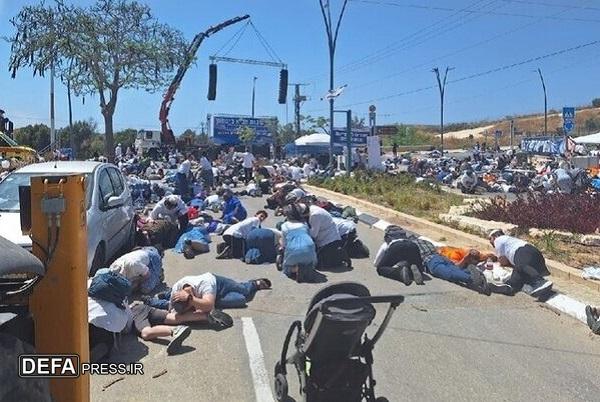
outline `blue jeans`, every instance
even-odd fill
[[[167,291],[159,293],[147,303],[150,306],[159,309],[165,310],[169,310],[169,305],[171,296],[171,292],[170,291]]]
[[[228,278],[217,275],[215,275],[217,284],[216,305],[217,308],[240,308],[245,307],[248,301],[252,299],[255,293],[258,290],[255,281],[238,282]]]
[[[472,280],[470,273],[462,269],[456,265],[450,260],[440,255],[433,255],[425,264],[429,272],[435,277],[453,282],[460,282],[470,284]]]
[[[144,247],[149,253],[149,257],[150,261],[149,266],[149,276],[145,278],[141,285],[141,292],[145,294],[149,293],[160,283],[160,279],[162,272],[162,259],[160,255],[157,250],[153,247]]]

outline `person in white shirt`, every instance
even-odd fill
[[[535,297],[541,296],[546,294],[551,290],[553,283],[542,278],[550,274],[546,266],[545,260],[541,252],[534,246],[518,238],[506,235],[501,229],[491,230],[489,237],[490,242],[495,249],[500,262],[504,266],[513,266],[513,271],[507,284],[511,286],[515,292],[522,289],[527,293]]]
[[[193,160],[193,156],[190,154],[180,165],[177,170],[175,179],[176,183],[176,189],[177,193],[187,200],[190,196],[190,189],[188,176],[190,175],[191,167],[191,161]]]
[[[188,208],[180,197],[176,195],[170,195],[165,197],[158,202],[150,213],[149,218],[153,220],[164,219],[174,223],[179,223],[180,232],[181,231],[185,230],[189,221],[187,213]]]
[[[142,247],[125,254],[118,258],[110,265],[109,270],[120,274],[126,277],[131,283],[134,290],[139,287],[141,293],[146,294],[150,293],[158,284],[163,276],[162,261],[161,255],[156,247]]]
[[[117,143],[119,144],[115,147],[115,158],[116,160],[120,160],[122,156],[122,148],[121,143]]]
[[[323,268],[339,268],[345,264],[351,268],[351,262],[342,246],[341,237],[331,215],[325,210],[315,205],[298,204],[297,207],[303,217],[308,224],[310,235],[313,239],[317,248],[318,263],[318,267]]]
[[[205,152],[203,152],[200,159],[201,173],[201,177],[204,182],[205,187],[209,189],[214,189],[214,176],[212,164],[207,157]]]
[[[223,240],[226,245],[222,251],[218,253],[217,259],[238,258],[243,258],[245,254],[245,240],[252,229],[261,227],[261,224],[267,219],[268,215],[266,211],[260,210],[254,216],[232,225],[223,232]]]
[[[307,162],[305,162],[303,166],[303,173],[305,178],[308,179],[312,176],[312,172],[311,165]]]
[[[254,164],[256,160],[254,156],[250,151],[251,150],[247,149],[243,156],[243,161],[242,165],[244,169],[245,177],[245,184],[247,185],[252,178]]]
[[[298,183],[301,181],[303,172],[302,168],[301,168],[297,165],[292,165],[294,166],[290,167],[290,175],[292,180]]]

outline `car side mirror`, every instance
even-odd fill
[[[107,209],[108,208],[112,208],[117,207],[123,204],[123,202],[121,198],[116,196],[110,196],[106,202]]]

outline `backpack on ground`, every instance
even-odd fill
[[[88,291],[88,296],[98,299],[104,300],[112,303],[123,310],[125,307],[123,303],[126,298],[131,295],[132,290],[130,281],[125,277],[115,272],[109,272],[100,274],[93,277]]]

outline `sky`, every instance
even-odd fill
[[[541,68],[546,82],[549,108],[589,104],[593,98],[600,97],[599,63],[600,49],[600,3],[593,0],[350,0],[340,29],[335,58],[335,86],[348,85],[336,101],[336,109],[351,109],[358,117],[366,117],[369,105],[376,105],[378,125],[397,122],[432,124],[439,123],[439,93],[432,67],[450,67],[445,95],[445,122],[460,122],[502,118],[507,115],[543,112],[543,93],[537,68]],[[250,14],[253,23],[281,61],[288,65],[290,83],[303,83],[302,91],[309,99],[302,104],[302,114],[316,116],[328,114],[328,103],[321,99],[329,88],[329,57],[324,24],[317,0],[140,0],[149,5],[158,20],[182,31],[188,41],[206,28],[238,15]],[[277,116],[282,123],[293,122],[293,88],[288,91],[288,106],[277,104],[279,72],[277,68],[244,64],[219,63],[217,101],[207,101],[209,55],[217,55],[266,61],[274,59],[264,48],[250,26],[230,52],[227,45],[242,27],[242,23],[226,29],[207,39],[198,51],[196,64],[190,68],[177,94],[170,113],[170,121],[176,135],[189,128],[199,131],[208,113],[251,114],[252,77],[256,77],[256,116]],[[49,78],[32,77],[32,70],[23,70],[12,80],[8,71],[10,45],[3,39],[0,43],[0,106],[17,127],[37,123],[49,124]],[[115,129],[159,129],[158,113],[163,94],[129,90],[120,94],[114,121]],[[0,37],[10,36],[13,27],[7,22],[23,6],[37,2],[22,0],[0,0]],[[97,98],[86,97],[84,106],[81,98],[74,99],[74,120],[94,119],[102,130],[103,125]],[[66,88],[56,81],[56,125],[60,128],[68,123]],[[330,0],[334,18],[343,0]],[[91,4],[91,0],[78,0],[79,5]]]

